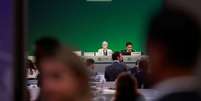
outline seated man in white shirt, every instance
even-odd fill
[[[103,41],[102,44],[102,48],[98,50],[98,51],[97,55],[100,56],[111,56],[112,54],[112,50],[110,49],[108,49],[108,42],[107,41]]]

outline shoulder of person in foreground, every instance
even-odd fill
[[[143,95],[139,95],[138,99],[136,100],[139,101],[146,101],[145,97]]]

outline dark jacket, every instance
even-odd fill
[[[137,95],[139,96],[120,96],[119,98],[115,98],[114,101],[146,101],[145,98],[141,95]]]
[[[143,70],[137,67],[133,67],[135,68],[130,68],[129,71],[130,74],[131,72],[131,75],[135,77],[137,81],[138,85],[138,89],[139,88],[143,87],[141,86],[144,85],[145,81],[144,83],[145,79],[145,75]]]
[[[125,50],[121,50],[121,54],[124,55],[131,55],[131,52],[127,52],[126,48]],[[132,52],[135,52],[133,49]]]
[[[185,91],[187,92],[181,92],[173,93],[166,95],[165,96],[160,98],[157,100],[155,101],[201,101],[201,98],[198,92],[194,91],[188,91],[190,92]]]
[[[105,77],[106,81],[115,81],[115,80],[118,76],[120,73],[128,71],[127,70],[127,68],[125,64],[118,62],[113,62],[112,65],[107,66],[105,69]]]
[[[130,74],[131,72],[131,75],[135,77],[137,81],[138,85],[138,88],[148,89],[151,88],[151,82],[148,77],[149,77],[149,74],[145,71],[143,69],[136,67],[132,67],[134,68],[131,68],[128,70]]]

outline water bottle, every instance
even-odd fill
[[[100,82],[99,89],[98,93],[95,98],[94,101],[106,101],[106,97],[104,96],[104,92],[105,86],[104,88],[105,82],[104,75],[99,75],[100,79]]]
[[[106,97],[104,95],[105,83],[106,82],[104,76],[105,75],[101,75],[101,82],[100,80],[101,84],[101,95],[99,101],[106,101]]]
[[[101,78],[100,82],[101,84],[100,85],[101,93],[105,92],[104,91],[104,87],[105,89],[104,84],[105,84],[105,80]]]

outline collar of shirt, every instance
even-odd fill
[[[102,51],[108,51],[108,49],[103,49],[102,47]]]
[[[191,76],[181,76],[183,77],[170,78],[172,79],[165,80],[161,82],[154,87],[154,89],[156,89],[158,93],[157,94],[156,98],[158,98],[168,94],[176,92],[189,91],[195,90],[196,86],[197,88],[197,83],[195,82],[199,81],[195,78],[197,77]]]
[[[116,63],[120,63],[120,61],[118,60],[114,60],[113,63],[118,62]]]

